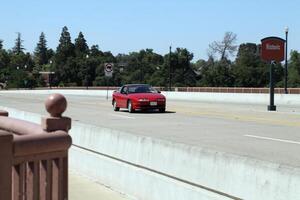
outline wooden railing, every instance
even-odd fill
[[[50,113],[51,117],[42,118],[42,123],[40,125],[8,117],[8,113],[4,111],[0,111],[0,194],[0,200],[68,200],[68,150],[71,145],[72,141],[68,131],[71,127],[71,119],[60,115],[65,111],[67,104],[66,99],[60,94],[49,95],[46,101],[46,110]]]

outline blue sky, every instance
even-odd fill
[[[1,0],[0,15],[0,39],[4,40],[4,48],[8,49],[13,47],[17,36],[16,32],[20,32],[24,41],[24,46],[28,52],[33,52],[41,32],[45,33],[49,48],[56,49],[60,35],[63,26],[67,26],[71,34],[73,41],[78,35],[79,31],[82,31],[89,45],[98,44],[101,50],[110,51],[114,54],[136,51],[147,48],[152,48],[156,53],[167,54],[170,45],[174,48],[183,47],[194,53],[194,61],[200,59],[207,59],[207,49],[210,42],[222,40],[225,32],[230,31],[237,34],[237,44],[249,42],[260,43],[260,39],[267,36],[285,37],[284,28],[289,26],[289,49],[299,50],[300,40],[300,0],[294,0],[247,0],[150,0],[87,0],[83,1],[59,0],[44,1],[32,0]]]

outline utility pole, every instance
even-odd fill
[[[169,91],[171,91],[171,84],[172,80],[170,79],[172,79],[171,70],[171,48],[172,48],[170,45],[169,50]]]
[[[287,51],[288,45],[288,30],[289,30],[287,26],[285,29],[285,34],[286,38],[285,43],[285,68],[284,72],[285,78],[284,82],[285,90],[285,94],[288,94],[287,83],[288,71],[287,66],[288,64],[287,59],[287,55],[288,49]]]
[[[86,68],[85,75],[85,79],[84,77],[85,81],[86,89],[88,90],[89,79],[88,81],[89,77],[89,63],[88,62],[89,56],[87,53],[86,58],[86,66],[85,70]]]

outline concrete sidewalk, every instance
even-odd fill
[[[130,200],[130,198],[126,196],[121,194],[93,181],[76,173],[70,170],[69,175],[69,199],[72,200]]]

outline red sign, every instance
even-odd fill
[[[275,61],[280,62],[284,60],[285,46],[285,40],[281,39],[283,38],[275,37],[268,37],[261,40],[262,44],[261,49],[261,58],[265,61]]]

